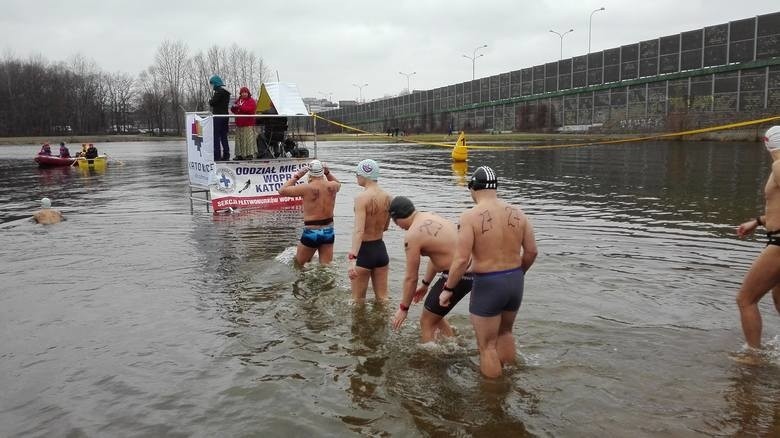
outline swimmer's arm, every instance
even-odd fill
[[[537,256],[538,252],[533,228],[530,222],[526,220],[526,226],[523,237],[522,248],[523,249],[521,265],[523,272],[527,272],[533,264]]]
[[[455,253],[449,271],[449,276],[444,286],[450,289],[454,289],[464,274],[469,264],[474,242],[473,226],[472,222],[467,213],[463,213],[460,218],[457,243]]]
[[[351,254],[356,256],[359,250],[363,240],[365,225],[366,214],[365,211],[365,200],[362,196],[358,196],[355,201],[355,207],[354,211],[355,215],[355,222],[353,231],[352,242],[350,253]]]
[[[410,306],[417,286],[420,262],[421,260],[419,243],[418,245],[414,240],[405,242],[406,260],[406,273],[403,286],[403,292],[401,302],[406,306]]]
[[[772,169],[772,174],[776,185],[780,186],[780,160],[773,162]]]
[[[337,183],[336,190],[337,192],[340,188],[341,184],[340,182],[337,178],[330,170],[326,165],[325,168],[325,176],[327,180],[328,181]]]
[[[306,190],[305,186],[296,186],[297,183],[302,176],[306,173],[307,169],[304,169],[297,172],[287,181],[284,184],[278,191],[279,195],[283,196],[298,197],[303,196]]]

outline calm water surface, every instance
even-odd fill
[[[392,225],[385,238],[391,255],[391,304],[351,305],[345,259],[351,228],[352,197],[359,191],[351,169],[362,158],[375,158],[384,166],[381,182],[391,193],[409,195],[422,210],[433,210],[453,220],[471,203],[460,168],[452,168],[447,150],[392,144],[320,143],[320,155],[345,183],[336,208],[337,262],[330,268],[292,269],[289,258],[300,232],[301,212],[246,212],[215,216],[199,207],[191,214],[187,193],[184,146],[177,142],[100,144],[100,150],[125,163],[98,174],[71,169],[38,170],[31,159],[38,146],[7,146],[0,149],[0,363],[0,436],[490,436],[647,436],[780,435],[780,320],[769,298],[761,306],[770,353],[761,365],[744,365],[731,358],[743,345],[734,296],[743,276],[763,244],[757,239],[737,240],[733,233],[735,225],[759,212],[770,161],[760,144],[651,143],[526,152],[472,152],[469,171],[484,163],[495,168],[501,177],[500,195],[522,205],[535,225],[541,254],[526,280],[526,295],[515,328],[520,364],[494,383],[480,378],[476,345],[466,305],[457,306],[451,317],[458,338],[436,346],[417,345],[420,305],[414,307],[403,329],[396,334],[389,326],[399,298],[404,265],[401,230]],[[69,219],[61,224],[43,227],[26,221],[44,195]]]

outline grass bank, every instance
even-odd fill
[[[123,142],[158,141],[184,141],[184,137],[166,136],[128,135],[85,135],[83,136],[65,136],[61,137],[55,136],[8,137],[0,137],[0,145],[40,145],[44,143],[48,143],[55,146],[64,141],[68,145],[87,143],[92,143],[96,144],[100,143]]]

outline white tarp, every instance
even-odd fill
[[[258,112],[260,112],[266,97],[269,98],[276,110],[278,115],[295,116],[309,115],[308,111],[298,90],[296,85],[292,83],[272,82],[262,84],[258,101]]]

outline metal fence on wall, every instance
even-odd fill
[[[698,115],[699,122],[735,118],[735,112],[754,113],[776,113],[780,108],[780,12],[693,30],[466,82],[325,112],[323,116],[376,132],[398,128],[407,132],[445,132],[449,130],[497,131],[549,130],[562,127],[601,124],[612,130],[648,130],[673,127],[680,114]]]

